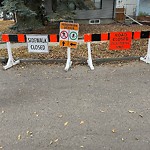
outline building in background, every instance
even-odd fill
[[[103,18],[112,18],[110,19],[114,18],[114,13],[116,4],[116,0],[91,0],[94,2],[95,8],[96,9],[84,10],[76,10],[76,15],[77,13],[76,19],[94,19],[98,18],[96,19],[100,18],[102,19]],[[84,0],[88,2],[90,0]]]
[[[129,0],[116,0],[116,8],[120,7],[125,8],[126,14],[130,16],[138,16],[144,14],[150,15],[150,0],[131,0],[133,1]]]
[[[116,8],[124,8],[125,9],[125,13],[130,16],[136,16],[137,5],[137,3],[138,5],[137,0],[131,0],[133,1],[129,0],[116,0]]]
[[[43,0],[43,1],[45,5],[46,13],[51,16],[54,16],[50,14],[57,12],[60,8],[62,9],[66,7],[68,8],[68,4],[69,6],[69,7],[74,9],[76,13],[76,15],[75,19],[80,20],[99,19],[113,19],[117,16],[116,15],[117,8],[123,8],[124,12],[121,12],[126,14],[129,16],[133,17],[137,16],[141,14],[145,14],[150,15],[150,0]],[[87,9],[80,9],[80,5],[84,4],[85,3],[90,9],[86,10]],[[0,5],[1,7],[1,2],[4,0],[0,0]],[[94,5],[94,9],[93,10],[93,5]],[[91,8],[90,7],[91,6],[92,6]],[[61,5],[58,5],[59,4]]]
[[[149,15],[150,15],[150,0],[139,0],[139,10],[138,15],[142,14]]]

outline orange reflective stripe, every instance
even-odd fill
[[[136,40],[140,39],[141,37],[141,32],[137,31],[139,32],[134,32],[133,39]]]
[[[24,34],[18,34],[18,42],[25,42],[25,38]]]
[[[84,42],[91,42],[92,38],[91,34],[84,34]]]
[[[108,33],[102,33],[101,36],[101,41],[105,41],[108,40]]]
[[[9,35],[7,34],[2,34],[2,42],[9,42]]]
[[[58,42],[57,39],[57,34],[51,34],[50,36],[49,34],[50,40],[50,42]]]

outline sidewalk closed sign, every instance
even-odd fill
[[[112,50],[126,50],[131,48],[132,34],[132,32],[111,32],[110,35],[110,44],[109,49]]]
[[[46,35],[27,35],[26,38],[27,36],[28,51],[28,52],[32,52],[35,53],[33,52],[38,53],[48,53],[49,52],[48,47],[48,36]]]

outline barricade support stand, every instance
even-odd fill
[[[148,48],[147,55],[144,57],[142,57],[139,59],[145,62],[150,64],[150,39],[149,37]]]
[[[89,42],[87,42],[88,54],[88,58],[87,62],[89,67],[90,67],[91,70],[94,70],[93,62],[92,62],[91,49],[91,43]]]
[[[14,61],[12,54],[11,47],[11,46],[10,42],[5,43],[7,44],[8,57],[8,61],[6,65],[2,67],[6,70],[10,68],[15,65],[20,63],[20,60]]]
[[[69,47],[67,47],[67,59],[66,66],[64,70],[67,71],[68,71],[72,64],[71,57],[71,48]]]

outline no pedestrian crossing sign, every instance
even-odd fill
[[[49,52],[48,47],[48,36],[46,35],[27,35],[27,39],[28,49],[29,52],[32,52],[35,53],[33,52],[38,53],[48,53]]]
[[[78,38],[79,24],[77,23],[73,23],[61,22],[60,25],[60,41],[59,39],[60,43],[59,41],[61,47],[64,47],[77,48]]]

